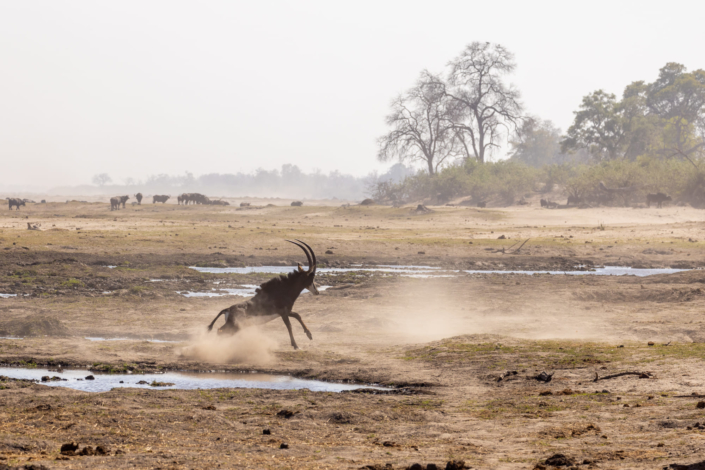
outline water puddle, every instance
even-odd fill
[[[382,390],[389,390],[383,387],[360,385],[355,385],[299,379],[287,376],[253,373],[212,373],[170,372],[159,374],[97,374],[84,370],[65,370],[59,372],[42,369],[0,368],[0,375],[12,378],[36,380],[44,385],[65,387],[88,392],[103,392],[125,387],[149,389],[182,389],[187,390],[225,388],[252,388],[282,390],[303,389],[325,392],[339,392],[364,388]],[[151,386],[152,383],[169,383],[174,385],[168,386]],[[57,379],[41,382],[43,376]],[[94,380],[85,380],[89,375],[93,376]]]
[[[559,271],[543,270],[538,271],[528,270],[447,270],[439,267],[423,266],[404,266],[384,265],[370,266],[354,265],[349,268],[318,268],[317,273],[335,275],[340,273],[359,272],[374,272],[398,274],[403,277],[423,278],[436,277],[454,277],[462,273],[477,274],[487,274],[491,273],[502,274],[546,274],[559,275],[563,274],[574,275],[612,275],[616,276],[629,275],[642,277],[660,274],[671,274],[686,271],[688,269],[659,268],[647,269],[612,266],[607,266],[590,270]],[[200,267],[189,267],[195,270],[206,273],[235,273],[239,274],[256,273],[265,273],[278,274],[291,272],[296,267],[268,266],[258,267],[234,267],[230,268]]]
[[[186,297],[214,297],[235,296],[250,297],[255,295],[255,290],[260,286],[254,285],[244,285],[243,288],[238,289],[224,288],[214,289],[210,292],[180,291],[176,292]],[[319,291],[324,291],[332,286],[317,286]],[[309,293],[306,289],[302,294]]]
[[[473,274],[491,273],[510,274],[523,274],[527,275],[540,274],[563,275],[589,275],[618,276],[631,275],[639,277],[643,277],[660,274],[672,274],[687,271],[689,271],[685,269],[659,268],[649,269],[634,268],[626,267],[606,266],[601,268],[597,268],[589,271],[584,270],[568,271],[525,271],[513,270],[509,271],[497,270],[465,270],[462,272]]]

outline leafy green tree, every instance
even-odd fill
[[[607,93],[602,90],[597,90],[583,98],[579,111],[575,112],[574,124],[569,128],[565,139],[561,143],[562,152],[574,151],[580,149],[587,149],[597,161],[610,160],[621,157],[625,138],[625,133],[620,113],[620,107],[615,95]]]
[[[537,168],[546,165],[561,162],[567,160],[566,155],[561,150],[560,140],[561,138],[561,131],[550,121],[532,117],[525,118],[520,129],[509,143],[511,148],[509,157],[513,160],[518,161]]]
[[[688,74],[684,65],[669,62],[660,71],[658,79],[650,84],[643,81],[634,82],[625,88],[621,101],[617,101],[616,96],[600,90],[584,97],[580,109],[575,114],[575,119],[561,143],[563,151],[573,151],[586,148],[598,162],[622,158],[633,160],[642,155],[655,155],[667,158],[682,157],[697,167],[696,160],[703,157],[705,146],[705,71],[699,69]]]

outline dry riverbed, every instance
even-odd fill
[[[421,215],[411,208],[365,207],[207,207],[145,204],[110,213],[105,203],[31,204],[0,219],[0,337],[0,366],[81,369],[101,380],[101,373],[130,371],[134,375],[167,371],[255,371],[328,381],[384,385],[391,392],[312,392],[308,390],[123,388],[97,394],[0,377],[0,466],[43,465],[47,468],[349,468],[408,468],[414,464],[479,468],[533,469],[563,463],[579,468],[658,468],[700,462],[705,452],[705,386],[704,271],[694,270],[645,277],[625,276],[471,273],[465,270],[588,270],[596,266],[693,269],[704,265],[702,211],[680,207],[653,209],[619,208],[544,210],[534,207],[499,209],[439,207]],[[395,271],[322,273],[317,284],[330,286],[318,296],[303,294],[295,306],[314,335],[310,342],[297,325],[293,327],[300,351],[292,351],[284,325],[275,321],[226,341],[206,335],[205,328],[220,309],[242,300],[227,291],[257,285],[273,274],[200,273],[190,266],[231,267],[306,264],[302,253],[283,239],[302,239],[315,248],[321,266],[355,269],[389,264],[439,267],[437,275],[412,278]],[[186,291],[212,295],[187,298]],[[27,222],[40,225],[40,230],[27,230]]]

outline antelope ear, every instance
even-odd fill
[[[304,271],[301,264],[298,264],[298,268],[299,272],[303,272]]]

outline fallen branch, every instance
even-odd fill
[[[530,239],[531,238],[529,238],[520,245],[513,253],[514,254],[518,253],[523,247]]]
[[[595,379],[592,381],[596,382],[599,380],[606,380],[620,377],[630,375],[636,375],[640,378],[651,378],[653,375],[649,372],[628,371],[602,377],[595,373]]]

